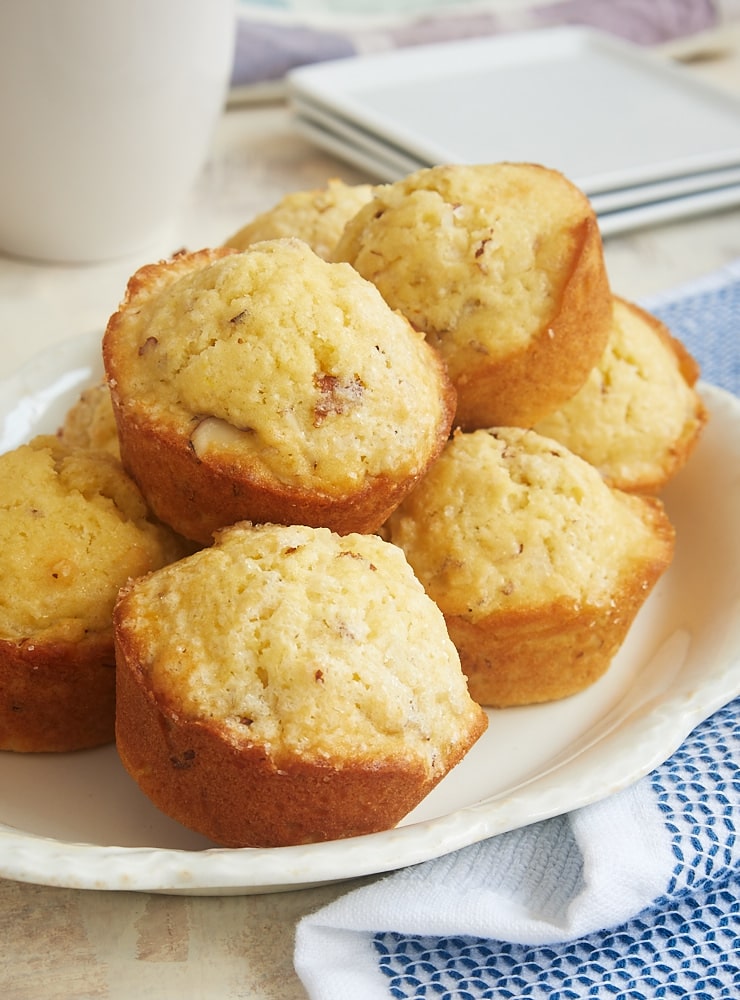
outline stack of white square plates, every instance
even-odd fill
[[[537,162],[562,171],[591,197],[604,234],[740,204],[740,99],[695,79],[688,71],[644,49],[589,29],[559,28],[411,48],[300,67],[288,74],[287,87],[296,127],[314,142],[382,181],[391,181],[420,168],[440,163]]]

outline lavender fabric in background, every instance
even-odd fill
[[[431,2],[426,12],[423,3],[414,3],[412,12],[403,13],[405,5],[399,3],[397,15],[372,24],[360,16],[337,15],[335,26],[330,15],[335,6],[328,2],[322,17],[322,3],[312,5],[313,18],[290,11],[291,3],[266,0],[241,0],[237,7],[239,15],[232,86],[236,88],[280,80],[291,69],[301,65],[376,51],[562,25],[578,25],[600,29],[641,45],[655,45],[712,28],[721,20],[720,5],[709,0],[564,0],[552,3],[534,0],[502,6],[477,3],[450,5],[443,13]],[[381,9],[388,14],[388,3]]]
[[[349,40],[341,34],[298,26],[285,26],[255,22],[240,19],[237,32],[232,86],[242,86],[281,79],[289,70],[304,64],[351,56],[357,52]]]

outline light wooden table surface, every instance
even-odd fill
[[[55,888],[0,880],[0,995],[6,1000],[118,1000],[176,998],[183,1000],[305,1000],[306,995],[292,968],[293,930],[299,917],[346,892],[348,883],[276,894],[228,897],[187,897]],[[323,185],[333,175],[352,183],[370,179],[313,148],[293,132],[286,107],[278,104],[231,109],[225,114],[214,140],[212,154],[194,193],[172,232],[137,258],[88,267],[48,266],[0,257],[0,339],[4,375],[53,344],[83,332],[102,329],[121,297],[127,279],[136,266],[185,246],[192,248],[217,244],[288,191]],[[606,256],[614,292],[636,300],[694,279],[740,257],[740,209],[612,237],[606,240]],[[740,93],[739,47],[737,30],[722,44],[720,57],[692,62],[692,71]]]

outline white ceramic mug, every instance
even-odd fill
[[[82,262],[109,259],[140,251],[166,229],[187,197],[207,156],[212,131],[223,108],[233,60],[235,23],[234,0],[0,0],[0,252],[50,261]]]

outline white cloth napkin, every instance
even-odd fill
[[[298,923],[294,965],[312,1000],[381,1000],[432,997],[436,1000],[630,998],[655,997],[739,1000],[740,996],[740,844],[737,834],[740,805],[740,698],[701,723],[672,757],[630,788],[583,809],[492,838],[446,856],[405,869],[353,891]],[[705,379],[740,394],[740,260],[717,275],[645,304],[664,319],[700,362]]]
[[[381,1000],[428,997],[444,1000],[482,1000],[488,998],[683,997],[736,1000],[740,995],[740,847],[736,835],[740,809],[740,699],[702,723],[670,760],[632,787],[579,811],[498,836],[438,859],[411,867],[347,894],[298,924],[294,965],[312,1000]]]

